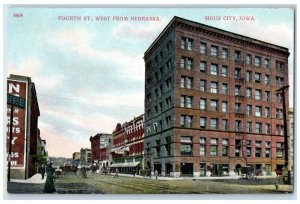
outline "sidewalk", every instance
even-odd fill
[[[44,187],[46,180],[47,177],[46,174],[43,180],[41,174],[35,174],[35,175],[26,180],[16,179],[11,179],[10,182],[7,183],[7,191],[8,193],[23,194],[39,194],[44,193]]]
[[[41,174],[36,174],[34,175],[28,179],[27,180],[15,179],[11,179],[10,182],[23,183],[41,184],[44,184],[46,181],[47,176],[46,173],[43,180]]]
[[[239,179],[243,178],[240,176],[231,176],[213,177],[176,177],[178,178],[172,177],[159,176],[158,175],[157,180],[226,180]],[[133,176],[132,174],[120,174],[120,173],[117,175],[127,177],[132,177],[148,179],[154,179],[154,180],[156,179],[154,175],[151,176],[151,178],[148,177],[150,176],[143,176],[137,175]],[[276,178],[276,176],[258,176],[254,179],[269,179]],[[111,175],[114,175],[114,173],[111,173]]]

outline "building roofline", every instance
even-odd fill
[[[176,16],[173,17],[173,18],[158,36],[145,52],[144,55],[146,55],[152,48],[163,35],[175,22],[187,24],[190,24],[190,26],[199,27],[205,30],[206,30],[220,34],[226,36],[239,39],[251,43],[278,50],[282,52],[287,52],[289,55],[289,51],[288,48],[260,40],[246,36],[232,32],[228,31],[218,28],[204,24],[190,20]]]

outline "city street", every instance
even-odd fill
[[[117,194],[269,194],[292,193],[292,186],[282,185],[280,184],[277,191],[275,185],[275,179],[259,179],[251,181],[248,181],[236,179],[203,180],[197,179],[170,179],[168,180],[143,178],[139,177],[119,176],[119,178],[114,178],[114,175],[105,175],[88,173],[88,178],[84,179],[85,178],[78,177],[74,174],[67,174],[57,178],[55,183],[56,193],[94,193]]]

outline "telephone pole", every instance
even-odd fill
[[[287,111],[286,107],[285,94],[285,90],[289,88],[289,85],[286,85],[277,90],[277,92],[282,92],[279,94],[281,94],[283,102],[283,111],[284,129],[284,158],[285,162],[284,166],[285,171],[288,171],[286,172],[282,172],[283,175],[287,175],[287,178],[284,177],[283,180],[285,184],[291,184],[290,171],[291,170],[288,170],[289,157],[288,156],[288,138],[287,127],[288,129],[287,121],[287,117],[286,113]]]

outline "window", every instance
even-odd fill
[[[270,101],[269,102],[271,101],[271,96],[270,91],[266,91],[265,94],[266,101]]]
[[[222,66],[222,76],[224,77],[228,77],[228,67],[226,66]]]
[[[241,69],[239,68],[235,68],[235,77],[236,79],[240,79],[241,77]]]
[[[222,156],[228,156],[229,152],[229,140],[227,139],[222,139]]]
[[[271,156],[271,149],[270,148],[266,148],[265,151],[265,156],[266,158],[270,158]]]
[[[193,117],[194,116],[190,116],[182,115],[180,117],[180,123],[181,127],[188,127],[188,128],[192,127]]]
[[[229,57],[229,50],[226,48],[222,48],[222,59],[228,59]]]
[[[188,77],[182,76],[181,79],[181,88],[183,88],[192,89],[193,87],[193,79],[192,77]]]
[[[265,59],[265,66],[268,70],[269,69],[271,68],[270,63],[270,59],[266,58]]]
[[[193,39],[188,38],[184,37],[182,37],[181,42],[181,49],[186,49],[190,51],[193,49]]]
[[[186,99],[187,103],[186,104],[187,108],[192,108],[193,102],[193,97],[191,96],[187,96]]]
[[[216,46],[212,45],[211,48],[211,56],[213,57],[217,57],[218,55],[218,46]]]
[[[181,105],[180,105],[181,107],[192,108],[193,102],[193,97],[191,96],[186,96],[182,95],[181,98]]]
[[[171,57],[166,63],[166,67],[168,71],[171,69],[172,62],[171,61]]]
[[[237,157],[241,157],[241,147],[242,143],[240,139],[236,139],[235,142],[235,156]]]
[[[193,117],[194,116],[186,116],[187,123],[187,127],[191,128],[192,127]]]
[[[206,54],[207,52],[207,44],[203,42],[201,42],[200,45],[200,53],[202,54]]]
[[[240,120],[236,120],[235,123],[235,130],[239,132],[242,131],[242,122]]]
[[[235,103],[235,113],[242,113],[242,108],[241,103]]]
[[[202,137],[200,137],[200,156],[205,156],[206,154],[206,138]]]
[[[252,132],[252,122],[247,122],[246,125],[246,131],[250,133]]]
[[[216,118],[211,118],[210,128],[213,129],[217,129],[217,127],[218,119]]]
[[[228,110],[228,102],[227,101],[223,101],[222,104],[222,112],[227,112]]]
[[[270,85],[270,76],[269,75],[265,75],[265,85]]]
[[[276,135],[283,135],[284,127],[283,125],[276,125]]]
[[[228,124],[228,120],[226,119],[224,119],[222,120],[223,130],[228,130],[229,126]]]
[[[262,151],[262,149],[260,148],[255,148],[255,157],[261,157]]]
[[[252,98],[252,89],[251,88],[247,88],[246,93],[247,98]]]
[[[222,83],[222,94],[228,95],[228,84]]]
[[[262,107],[260,106],[256,106],[255,109],[255,116],[260,117],[262,117]]]
[[[247,147],[246,150],[246,157],[251,157],[252,152],[252,148],[251,147]]]
[[[167,79],[165,83],[166,85],[166,90],[170,90],[171,88],[171,84],[172,82],[171,77]]]
[[[212,156],[217,156],[218,154],[217,148],[218,146],[218,139],[214,138],[211,138],[210,141],[211,146],[210,149],[211,149],[210,154]]]
[[[200,61],[200,72],[205,73],[206,73],[207,65],[206,61]]]
[[[252,72],[250,71],[246,71],[246,81],[252,81]]]
[[[218,111],[218,101],[216,100],[211,100],[211,105],[210,103],[211,109],[211,111]]]
[[[200,117],[200,128],[206,128],[206,118],[204,117]]]
[[[192,155],[192,141],[191,137],[181,137],[181,155],[185,156],[189,156]]]
[[[171,96],[165,99],[165,100],[167,108],[170,108],[171,106]]]
[[[167,116],[165,119],[166,122],[166,126],[167,128],[170,127],[171,123],[171,116]]]
[[[250,116],[251,114],[252,116],[252,106],[251,105],[247,105],[246,108],[246,115]]]
[[[280,142],[277,142],[276,145],[276,157],[279,158],[283,158],[283,155],[284,143]]]
[[[257,83],[261,83],[261,74],[259,73],[255,73],[255,82]]]
[[[200,110],[206,110],[206,99],[201,98],[200,101]]]
[[[147,93],[147,98],[148,102],[151,102],[151,93],[149,93],[148,95]]]
[[[211,64],[211,75],[218,75],[218,65],[216,64]]]
[[[280,77],[276,77],[276,85],[279,86],[283,86],[284,84],[284,78]]]
[[[279,72],[284,72],[284,63],[279,61],[276,61],[276,70]]]
[[[257,133],[261,134],[262,132],[262,123],[255,123],[256,133]]]
[[[216,82],[211,82],[211,93],[218,93],[218,83]]]
[[[255,66],[260,67],[261,65],[261,57],[257,56],[255,56]]]
[[[155,150],[156,148],[157,157],[160,157],[161,155],[161,148],[160,143],[161,145],[160,140],[156,140],[156,145]]]
[[[258,89],[256,89],[255,92],[255,99],[257,100],[261,100],[262,98],[262,91]]]
[[[241,94],[241,86],[240,85],[236,85],[235,88],[235,96],[240,96]]]
[[[147,112],[148,117],[151,117],[151,109],[148,109]]]
[[[270,107],[265,107],[265,117],[269,117],[268,118],[271,116]]]
[[[235,60],[237,61],[241,61],[241,51],[237,50],[235,52]]]
[[[193,69],[193,59],[191,58],[185,57],[181,57],[181,65],[180,67],[184,69],[190,70]]]
[[[206,91],[206,80],[200,80],[200,91]]]
[[[246,57],[246,64],[247,64],[251,65],[252,63],[252,55],[251,54],[247,54]]]
[[[276,118],[281,119],[283,118],[283,110],[281,109],[276,109]]]
[[[270,134],[271,132],[271,125],[267,123],[265,125],[265,134]]]
[[[282,103],[283,102],[282,97],[283,96],[279,93],[276,93],[276,99],[277,103]]]

